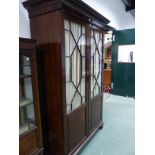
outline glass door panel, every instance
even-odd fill
[[[19,83],[19,119],[20,117],[19,126],[19,133],[20,135],[31,130],[35,127],[35,120],[34,107],[33,96],[32,83],[31,66],[31,57],[26,56],[21,54],[20,57],[20,63],[19,70],[20,68]]]
[[[102,64],[102,53],[103,43],[102,38],[103,38],[102,36],[103,34],[97,31],[93,30],[91,32],[91,98],[93,98],[98,95],[100,94],[101,90],[101,80]]]
[[[83,26],[77,23],[67,20],[64,21],[65,29],[65,54],[66,74],[66,102],[67,114],[78,108],[80,106],[85,103],[85,95],[86,97],[85,90],[85,84],[86,68],[85,70],[86,62],[85,52],[86,50],[86,28]]]
[[[71,60],[72,70],[71,77],[72,75],[72,80],[76,87],[78,86],[80,80],[81,74],[81,57],[80,52],[76,47],[71,57],[72,59]]]

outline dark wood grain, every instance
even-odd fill
[[[19,147],[19,154],[22,155],[27,155],[31,153],[37,149],[37,138],[36,131],[35,131],[31,133],[21,139],[20,138]]]
[[[101,112],[102,108],[101,110],[102,104],[102,97],[103,96],[100,95],[96,96],[93,100],[92,98],[90,102],[91,106],[90,104],[91,108],[91,126],[90,130],[93,130],[98,123],[98,122],[102,122],[102,112],[101,114],[102,110]]]
[[[77,145],[78,144],[80,143],[82,139],[86,137],[86,110],[85,106],[81,106],[79,110],[75,110],[77,111],[73,113],[68,119],[68,144],[69,142],[68,147],[68,153],[74,149]]]
[[[40,62],[37,62],[43,64],[39,69],[39,73],[40,79],[45,79],[43,80],[45,81],[40,81],[44,86],[44,90],[42,90],[41,89],[41,93],[44,91],[45,97],[45,99],[42,104],[44,104],[44,112],[47,113],[46,117],[43,121],[45,122],[47,129],[43,129],[45,135],[47,131],[48,133],[48,138],[47,135],[45,141],[46,145],[45,147],[47,152],[51,154],[60,155],[58,154],[63,154],[64,150],[64,139],[61,137],[64,137],[63,118],[63,110],[62,89],[62,77],[61,46],[60,41],[61,19],[60,12],[56,11],[57,12],[50,13],[43,16],[39,16],[38,18],[31,19],[32,38],[33,38],[37,39],[38,49],[38,58]],[[36,29],[36,25],[38,25],[37,27]],[[41,78],[41,76],[45,77]],[[54,25],[53,23],[54,20]]]

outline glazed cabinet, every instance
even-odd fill
[[[36,64],[35,41],[33,40],[20,38],[19,41],[19,154],[22,155],[39,154],[41,155],[42,150],[43,150],[42,146],[41,129],[40,113],[39,106],[38,93],[37,88],[38,90],[37,81],[37,76],[36,72],[37,72]]]
[[[28,9],[29,13],[32,38],[37,40],[37,48],[38,52],[37,57],[39,81],[41,85],[39,90],[42,95],[41,95],[40,99],[42,103],[42,108],[44,112],[42,116],[44,124],[43,134],[44,140],[45,154],[56,155],[78,154],[95,133],[103,125],[102,118],[102,103],[103,91],[102,87],[103,53],[104,31],[109,20],[104,17],[80,0],[75,1],[71,0],[39,1],[33,1],[24,2],[24,6]]]

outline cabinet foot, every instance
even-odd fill
[[[103,122],[99,127],[99,129],[103,129]]]

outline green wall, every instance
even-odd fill
[[[126,29],[128,30],[113,31],[113,35],[115,36],[115,41],[113,41],[112,50],[112,87],[113,85],[112,92],[110,93],[114,94],[118,94],[117,95],[133,97],[135,96],[135,63],[119,63],[117,62],[118,58],[118,46],[120,45],[124,45],[135,44],[135,29]]]

